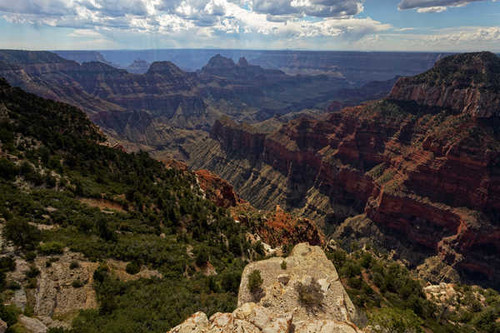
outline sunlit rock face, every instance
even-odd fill
[[[358,315],[356,310],[340,281],[334,266],[319,247],[302,243],[295,246],[288,258],[273,258],[249,264],[244,270],[241,281],[238,299],[238,308],[232,313],[217,313],[209,318],[202,312],[195,313],[183,323],[168,332],[172,333],[195,332],[199,333],[232,332],[296,332],[300,333],[311,332],[323,332],[354,333],[362,331],[352,322],[358,322]],[[320,303],[314,306],[306,305],[301,301],[297,288],[298,284],[309,285],[317,282],[322,296]],[[259,271],[262,279],[261,290],[258,295],[250,291],[248,287],[249,275],[255,271]]]

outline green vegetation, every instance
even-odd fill
[[[300,303],[309,309],[320,308],[324,299],[324,295],[318,282],[313,278],[308,285],[300,282],[299,281],[295,287],[298,294]]]
[[[80,288],[84,286],[84,282],[83,282],[79,279],[77,279],[72,282],[72,287],[75,288]]]
[[[248,279],[248,288],[251,293],[255,293],[259,291],[261,288],[263,281],[262,277],[261,276],[261,272],[258,270],[254,270],[249,274]]]
[[[7,86],[0,79],[0,99],[8,111],[8,119],[1,120],[0,185],[0,218],[5,220],[4,237],[14,245],[27,260],[33,261],[37,255],[58,255],[66,248],[81,253],[90,261],[103,261],[110,258],[130,262],[126,270],[133,275],[143,265],[160,273],[162,277],[125,282],[121,281],[102,263],[96,272],[93,285],[97,293],[99,309],[82,311],[74,322],[74,332],[164,332],[197,311],[203,311],[210,315],[218,311],[229,312],[234,311],[242,270],[247,262],[245,255],[251,247],[245,238],[246,226],[234,222],[227,210],[219,208],[203,197],[192,173],[175,169],[166,169],[163,164],[150,158],[146,153],[128,154],[101,144],[103,137],[81,111],[67,105],[42,99]],[[112,212],[87,204],[87,200],[99,201],[103,199],[123,208]],[[209,261],[219,274],[208,277],[197,271],[199,266]],[[38,272],[33,268],[27,272],[26,288],[36,288]],[[12,263],[7,263],[0,275],[5,291],[5,272],[12,269]],[[72,287],[79,288],[86,282],[75,279]],[[45,265],[52,265],[52,260],[48,259]],[[196,256],[189,255],[188,247]],[[78,268],[72,262],[71,269]]]
[[[46,255],[58,254],[62,254],[63,252],[64,245],[62,243],[54,241],[50,241],[52,242],[42,243],[40,244],[38,249],[41,254]]]
[[[17,320],[18,316],[21,312],[18,308],[13,305],[3,305],[3,303],[0,303],[0,318],[7,323],[8,326],[11,326],[17,323]]]
[[[472,83],[482,85],[482,90],[497,92],[500,90],[500,58],[492,52],[479,52],[477,53],[466,53],[447,57],[439,61],[432,69],[413,78],[416,83],[427,83],[431,82],[437,85],[443,84],[446,85],[458,85],[459,88],[468,88]]]
[[[31,225],[24,219],[13,217],[8,219],[3,232],[5,238],[9,240],[17,247],[21,249],[26,251],[35,249],[37,245],[40,240],[40,233],[37,228]]]
[[[477,287],[474,292],[469,286],[458,288],[458,293],[462,295],[454,311],[447,304],[443,307],[427,299],[421,282],[412,276],[411,272],[402,265],[372,251],[357,250],[349,253],[342,249],[328,251],[327,255],[336,267],[347,291],[355,305],[367,313],[370,324],[386,328],[393,332],[423,332],[425,328],[437,332],[500,332],[500,323],[489,319],[500,316],[500,295],[492,289],[484,290]]]
[[[128,263],[126,267],[126,271],[129,275],[130,274],[134,275],[140,272],[141,266],[135,261],[131,261],[133,262]]]
[[[72,269],[76,269],[80,267],[80,266],[79,262],[75,260],[76,261],[72,261],[70,264],[69,268]]]
[[[257,302],[264,296],[264,292],[262,288],[261,287],[263,283],[263,280],[261,276],[261,272],[258,270],[254,270],[249,274],[248,279],[248,289],[252,295],[255,301]]]
[[[280,266],[282,270],[286,270],[287,268],[287,264],[285,260],[283,260],[280,265]]]

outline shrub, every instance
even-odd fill
[[[101,283],[104,281],[109,272],[109,270],[108,266],[104,263],[100,263],[98,267],[94,272],[93,277],[94,281]]]
[[[6,288],[12,290],[17,290],[21,289],[21,286],[15,281],[10,281],[6,284]]]
[[[197,253],[195,262],[198,267],[204,266],[209,260],[209,256],[208,249],[207,249],[203,247],[199,249]]]
[[[415,315],[412,310],[407,309],[387,308],[383,308],[370,315],[370,323],[373,325],[377,325],[381,327],[383,331],[396,332],[423,332],[421,328],[423,321]]]
[[[47,255],[62,254],[63,252],[64,246],[61,242],[52,241],[50,242],[40,244],[38,249],[41,254]]]
[[[261,276],[261,272],[258,270],[254,270],[249,274],[248,279],[248,289],[251,293],[255,293],[259,291],[261,288],[263,281],[262,277]]]
[[[29,305],[26,305],[24,311],[24,315],[28,317],[33,317],[34,315],[34,311],[33,306]]]
[[[236,294],[238,293],[240,282],[241,276],[241,272],[226,269],[221,275],[221,286],[224,291],[229,292]]]
[[[254,245],[254,249],[256,253],[262,256],[266,255],[265,254],[265,250],[263,245],[261,241],[259,239]]]
[[[14,163],[4,158],[0,158],[0,177],[1,177],[8,180],[14,179],[18,171],[18,170]]]
[[[10,327],[17,323],[17,320],[18,316],[21,312],[16,306],[12,305],[5,305],[1,303],[0,304],[0,318],[7,323],[8,326]]]
[[[361,266],[357,263],[352,261],[348,261],[342,268],[340,272],[342,276],[351,277],[357,276],[361,274]]]
[[[140,264],[134,261],[133,261],[129,263],[128,263],[126,267],[126,272],[129,274],[134,275],[140,272]]]
[[[102,218],[99,218],[96,223],[97,231],[100,237],[106,241],[111,241],[115,242],[117,239],[116,235],[109,227],[106,219]]]
[[[261,276],[261,272],[258,270],[254,270],[249,274],[248,281],[248,288],[254,298],[254,300],[258,302],[264,295],[264,291],[261,287],[263,282],[263,280]]]
[[[361,256],[360,262],[361,266],[365,268],[369,268],[373,259],[370,253],[366,252]]]
[[[32,266],[29,270],[25,272],[26,277],[31,278],[36,278],[40,273],[40,272],[37,267]]]
[[[345,264],[347,255],[346,252],[340,249],[337,249],[330,253],[328,253],[329,258],[334,264],[337,270],[339,269]]]
[[[348,279],[348,285],[352,288],[356,289],[360,289],[362,286],[362,282],[361,278],[357,277],[352,277]]]
[[[75,260],[71,262],[69,268],[71,269],[75,269],[80,267],[80,265],[78,261]]]
[[[25,256],[26,261],[31,262],[33,262],[36,257],[36,252],[34,251],[30,251],[26,253]]]
[[[280,266],[282,270],[286,270],[287,268],[287,264],[285,260],[282,261]]]
[[[300,303],[304,306],[308,308],[314,308],[321,307],[324,297],[324,295],[318,282],[313,278],[310,283],[307,285],[300,282],[295,287],[298,294]]]
[[[5,271],[14,271],[16,268],[16,264],[15,260],[11,257],[2,257],[4,258],[0,258],[0,270]]]
[[[16,246],[24,250],[33,250],[36,246],[40,240],[41,234],[39,230],[35,227],[31,225],[26,221],[22,219],[16,218],[8,221],[5,226],[4,232],[4,236]]]
[[[84,286],[84,283],[79,279],[77,279],[72,282],[72,287],[75,288],[80,288]]]

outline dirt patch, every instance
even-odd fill
[[[109,211],[110,210],[120,212],[125,212],[125,210],[122,205],[116,202],[104,199],[84,198],[79,198],[80,202],[92,207],[96,207],[104,211],[105,210]]]

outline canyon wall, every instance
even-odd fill
[[[223,119],[214,124],[211,135],[214,142],[206,144],[213,157],[200,154],[205,160],[192,160],[190,164],[214,169],[224,177],[233,172],[229,177],[244,198],[257,205],[268,200],[316,218],[321,217],[326,228],[332,230],[347,217],[357,214],[364,214],[395,240],[426,250],[429,256],[436,256],[466,275],[491,282],[498,281],[500,261],[494,254],[500,252],[500,136],[498,130],[498,91],[494,92],[492,85],[500,74],[499,58],[486,52],[442,60],[435,68],[419,77],[399,79],[389,98],[327,115],[320,120],[303,118],[290,121],[279,130],[269,134],[260,133],[258,129]],[[472,67],[479,73],[486,71],[488,75],[472,76],[474,81],[457,83],[460,79],[457,68],[449,69],[448,62],[462,64],[465,71]],[[439,93],[444,95],[433,99],[435,87],[450,81],[455,83]],[[427,81],[413,87],[413,82],[421,81],[423,76]],[[251,187],[245,185],[248,178],[253,179]],[[233,166],[230,170],[220,164]],[[483,96],[474,99],[470,96]]]

